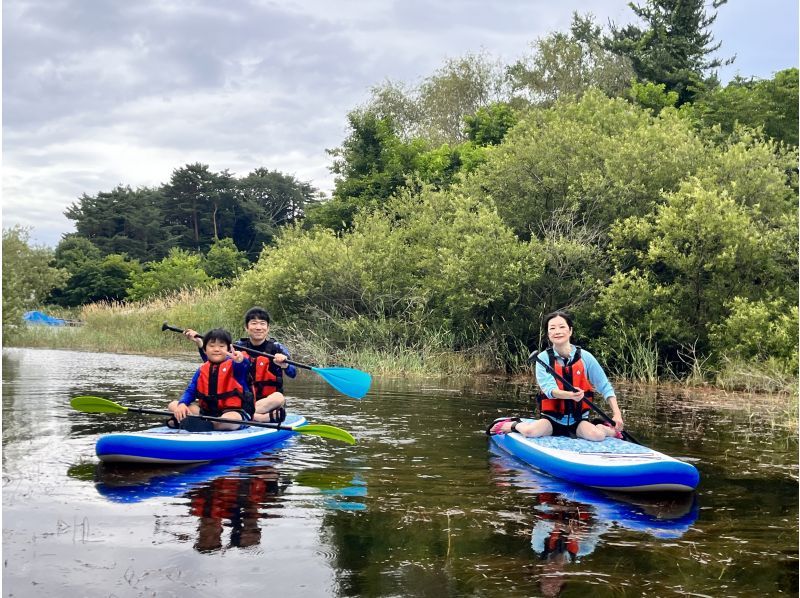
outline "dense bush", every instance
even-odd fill
[[[128,291],[128,298],[134,301],[140,301],[166,295],[183,289],[200,288],[213,285],[214,281],[203,269],[203,257],[174,247],[165,258],[158,262],[149,263],[144,271],[134,274],[131,278],[131,285]]]

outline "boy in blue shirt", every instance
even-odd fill
[[[217,328],[207,332],[202,338],[202,348],[207,360],[195,373],[190,383],[180,399],[169,404],[168,408],[174,415],[166,424],[171,427],[179,427],[183,419],[190,415],[207,415],[231,420],[231,423],[213,422],[214,430],[235,430],[241,427],[239,422],[251,419],[252,407],[252,396],[248,391],[248,373],[250,369],[250,361],[245,353],[233,349],[231,336],[226,330]]]

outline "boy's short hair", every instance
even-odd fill
[[[208,343],[213,340],[225,342],[229,348],[232,344],[232,336],[228,331],[222,328],[216,328],[208,331],[203,337],[203,349],[205,349]]]
[[[270,324],[270,316],[268,312],[263,308],[258,306],[254,306],[246,312],[244,320],[246,328],[248,324],[251,320],[259,319],[257,320],[263,320]]]

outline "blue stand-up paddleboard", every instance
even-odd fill
[[[100,437],[96,444],[96,454],[102,462],[110,463],[192,464],[224,459],[261,450],[279,442],[295,434],[292,430],[257,427],[244,427],[240,430],[228,431],[193,432],[163,426],[138,432],[114,433]],[[303,425],[307,422],[304,417],[294,414],[289,414],[281,426],[295,428]]]
[[[517,458],[550,475],[570,482],[600,489],[624,492],[692,492],[699,483],[699,473],[694,466],[641,445],[613,438],[607,438],[601,442],[550,436],[535,438],[527,438],[516,432],[506,434],[498,434],[491,437],[498,446]]]

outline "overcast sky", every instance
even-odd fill
[[[530,43],[549,32],[568,29],[573,11],[593,13],[601,24],[630,22],[634,15],[623,0],[506,0],[491,2],[471,0],[304,0],[299,2],[191,0],[3,0],[3,54],[3,227],[19,224],[32,227],[32,240],[54,246],[63,233],[74,230],[62,211],[82,194],[110,190],[117,185],[154,186],[168,181],[174,169],[195,161],[242,176],[259,167],[285,172],[330,193],[333,182],[325,149],[339,146],[346,135],[346,114],[367,100],[370,88],[388,79],[416,84],[448,59],[483,50],[506,65],[529,53]],[[721,8],[712,32],[723,45],[718,56],[738,55],[734,64],[719,72],[724,82],[736,74],[769,78],[774,72],[798,65],[798,0],[732,0]]]

